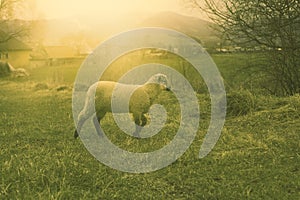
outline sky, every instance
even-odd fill
[[[180,12],[182,11],[181,0],[86,0],[82,1],[74,0],[36,0],[36,9],[39,17],[50,19],[53,18],[63,18],[81,15],[82,16],[90,16],[113,17],[118,17],[130,13],[153,13],[165,11],[171,11]]]
[[[110,18],[118,18],[130,14],[138,16],[141,15],[145,15],[154,14],[158,12],[171,11],[183,14],[189,15],[193,15],[190,9],[184,8],[183,4],[183,0],[27,0],[28,6],[30,10],[24,18],[31,19],[56,19],[72,17],[77,16],[88,16]]]

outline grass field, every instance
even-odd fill
[[[244,115],[233,114],[228,116],[221,136],[213,151],[206,157],[198,160],[198,153],[208,126],[209,118],[209,99],[206,94],[198,94],[201,111],[200,129],[193,143],[183,156],[171,165],[155,172],[143,174],[133,174],[121,172],[110,168],[97,161],[86,149],[81,141],[73,139],[74,124],[72,114],[72,86],[79,64],[69,66],[57,66],[28,69],[31,75],[24,78],[0,78],[0,168],[1,172],[0,189],[0,199],[299,199],[300,193],[300,96],[286,97],[274,97],[267,95],[251,94],[251,105],[244,105],[250,107],[249,111]],[[178,110],[175,103],[166,105],[170,119],[162,131],[161,136],[152,139],[138,140],[123,136],[109,114],[101,123],[104,129],[111,133],[110,138],[120,146],[131,151],[144,151],[161,147],[171,139],[178,126],[176,119]],[[230,87],[239,88],[246,75],[234,76],[236,70],[235,66],[242,67],[250,62],[246,55],[219,54],[213,56],[226,82],[232,83]],[[177,102],[171,98],[168,102]]]

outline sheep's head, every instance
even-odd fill
[[[170,81],[166,75],[159,73],[154,75],[146,82],[149,83],[154,83],[159,84],[162,88],[163,89],[169,91],[171,90],[171,85]]]

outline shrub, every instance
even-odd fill
[[[294,108],[296,111],[300,111],[300,94],[295,94],[297,95],[294,95],[290,97],[289,98],[289,102],[290,106]]]
[[[69,86],[65,85],[61,85],[57,87],[56,86],[56,91],[64,91],[70,89]]]
[[[3,77],[7,76],[11,74],[11,70],[9,64],[6,62],[4,62],[0,61],[0,77]]]
[[[49,89],[47,84],[45,83],[37,83],[34,88],[34,90],[38,91],[39,90],[45,90]]]
[[[237,116],[244,115],[248,114],[253,111],[254,107],[254,98],[252,94],[252,93],[247,90],[243,89],[238,89],[240,90],[234,90],[228,93],[227,96],[227,115],[230,116]]]

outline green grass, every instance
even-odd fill
[[[72,116],[71,88],[78,66],[61,66],[30,69],[31,77],[18,79],[4,78],[0,79],[0,168],[1,172],[0,183],[0,199],[298,199],[300,195],[300,148],[299,144],[300,134],[300,96],[282,98],[269,96],[253,95],[254,106],[248,114],[228,117],[220,139],[211,153],[203,159],[198,159],[199,150],[206,132],[209,119],[209,99],[206,94],[199,94],[201,113],[200,128],[193,143],[186,153],[170,166],[151,173],[141,174],[133,174],[121,172],[110,168],[102,164],[92,157],[80,140],[73,140],[74,123]],[[176,118],[178,114],[176,110],[176,99],[168,97],[173,104],[166,105],[170,118],[167,123],[168,129],[162,131],[161,137],[150,140],[140,141],[124,136],[113,122],[110,114],[106,116],[102,123],[103,128],[111,133],[109,137],[123,148],[133,151],[147,150],[160,147],[169,141],[172,136],[171,130],[176,129]],[[234,70],[229,64],[242,65],[233,55],[214,55],[226,82]],[[46,83],[49,87],[37,89],[37,83]],[[66,84],[69,88],[57,92],[56,88]]]

